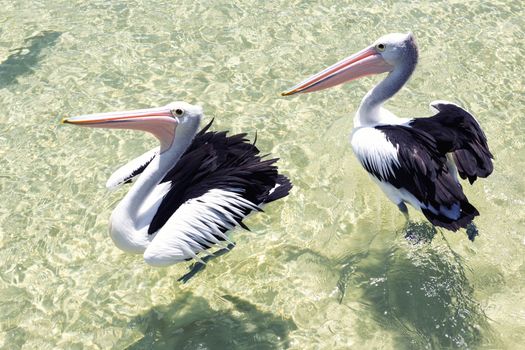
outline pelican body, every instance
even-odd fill
[[[492,156],[484,133],[473,115],[451,102],[437,101],[430,103],[437,113],[429,118],[399,118],[382,105],[403,87],[414,71],[418,60],[418,50],[413,34],[394,33],[383,36],[370,46],[299,83],[283,95],[317,91],[372,74],[389,73],[385,78],[365,95],[354,118],[354,128],[351,135],[352,149],[362,165],[391,201],[395,203],[404,214],[408,215],[407,204],[422,212],[432,224],[454,231],[468,226],[479,213],[466,197],[458,178],[468,179],[471,184],[479,177],[487,177],[493,171]],[[472,241],[475,237],[469,234]]]
[[[145,262],[154,266],[165,266],[194,258],[203,261],[196,255],[216,245],[232,244],[226,232],[238,225],[247,228],[241,221],[252,212],[261,210],[260,206],[288,195],[292,183],[284,176],[279,174],[275,165],[276,159],[262,159],[256,146],[245,139],[246,134],[227,136],[226,132],[208,132],[211,122],[198,133],[198,129],[203,115],[201,107],[182,102],[175,102],[163,107],[129,111],[93,114],[63,119],[64,123],[88,127],[130,129],[146,131],[157,137],[161,145],[133,160],[116,171],[107,182],[107,188],[115,188],[125,183],[134,182],[130,190],[112,212],[110,223],[110,235],[116,246],[125,252],[143,254]]]

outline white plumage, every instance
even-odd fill
[[[153,149],[134,159],[122,166],[114,172],[106,182],[106,188],[113,190],[117,188],[123,184],[129,182],[133,182],[138,174],[134,174],[137,170],[148,165],[151,160],[160,153],[160,146]]]
[[[354,152],[359,160],[363,165],[368,164],[369,167],[381,174],[384,179],[394,174],[393,167],[395,166],[399,166],[398,153],[398,148],[386,139],[385,134],[378,130],[373,128],[363,127],[353,129],[351,137],[351,144]]]
[[[164,266],[193,258],[197,259],[197,254],[205,250],[204,246],[221,243],[215,236],[221,237],[225,241],[231,243],[230,239],[219,229],[224,225],[228,229],[235,227],[237,223],[231,212],[238,217],[243,217],[243,209],[254,210],[258,209],[252,203],[242,198],[241,194],[234,191],[228,191],[217,189],[213,189],[200,197],[191,199],[182,205],[178,209],[163,227],[155,234],[155,238],[149,245],[144,253],[144,260],[149,264],[155,266]]]

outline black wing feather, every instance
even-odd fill
[[[434,103],[433,105],[439,112],[434,116],[427,118],[420,118],[414,119],[408,124],[414,128],[423,131],[431,135],[437,141],[437,147],[441,154],[453,152],[454,160],[458,169],[459,176],[464,179],[468,178],[471,184],[479,177],[483,178],[488,176],[493,172],[492,154],[489,149],[486,136],[473,116],[465,110],[451,103]]]
[[[480,213],[469,203],[460,185],[448,169],[446,155],[442,153],[437,142],[432,135],[422,130],[402,125],[382,125],[374,127],[384,133],[388,141],[398,148],[398,158],[399,164],[392,164],[392,173],[386,178],[376,171],[371,171],[365,164],[365,168],[380,180],[391,184],[398,189],[403,188],[412,194],[417,199],[427,207],[431,207],[435,210],[420,208],[429,221],[436,225],[455,231],[471,222],[473,218]],[[451,218],[447,213],[455,207],[459,206],[459,218]]]
[[[212,121],[195,136],[191,144],[180,159],[161,182],[171,182],[171,186],[154,216],[147,233],[152,234],[160,229],[180,206],[188,200],[202,196],[211,189],[237,190],[242,192],[242,196],[256,206],[276,200],[287,195],[292,186],[286,177],[278,174],[277,167],[273,164],[279,159],[262,159],[256,146],[248,141],[245,134],[238,134],[227,137],[227,132],[209,132]],[[240,226],[245,227],[241,221],[251,210],[244,208],[243,217],[233,215]],[[277,183],[281,185],[270,194]],[[228,229],[224,227],[220,230],[224,232]]]

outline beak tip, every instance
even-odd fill
[[[291,95],[295,93],[294,91],[285,91],[287,92],[283,92],[282,91],[281,96],[287,96]]]

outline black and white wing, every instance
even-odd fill
[[[434,224],[454,231],[469,224],[475,216],[479,215],[478,211],[469,203],[454,175],[447,166],[447,160],[446,155],[440,152],[436,141],[432,135],[421,130],[402,125],[382,125],[374,127],[359,128],[354,131],[352,138],[352,146],[363,167],[375,178],[379,181],[389,198],[397,203],[406,202],[421,210],[428,220]],[[390,190],[390,185],[395,191]]]
[[[166,246],[180,252],[184,251],[186,259],[195,257],[197,253],[219,242],[228,241],[225,232],[238,225],[247,228],[241,221],[253,211],[260,210],[261,205],[287,196],[292,186],[289,180],[279,173],[275,163],[278,159],[262,159],[256,146],[245,139],[245,134],[227,136],[226,132],[207,132],[211,123],[197,134],[189,147],[178,162],[162,181],[170,183],[170,187],[157,210],[148,228],[148,235],[158,234],[152,242],[158,241],[159,235],[166,236],[171,232],[175,235],[169,238],[170,243],[185,243],[181,246],[176,245]]]
[[[438,113],[432,117],[426,118],[417,118],[410,121],[408,125],[416,129],[421,130],[431,135],[436,141],[437,148],[441,154],[452,153],[459,175],[464,179],[468,179],[471,184],[479,177],[485,178],[491,174],[493,170],[492,156],[487,143],[487,139],[477,120],[468,112],[460,107],[452,103],[444,101],[435,101],[430,104]]]
[[[230,191],[222,189],[211,189],[199,197],[190,199],[181,205],[177,209],[160,229],[144,253],[144,258],[147,263],[154,266],[165,266],[191,259],[199,259],[198,254],[215,246],[224,246],[228,243],[232,243],[226,234],[227,231],[235,227],[245,217],[247,212],[259,209],[256,205],[244,198],[241,192],[235,192],[234,188]]]
[[[106,184],[107,188],[112,190],[117,188],[123,184],[129,183],[133,182],[135,178],[143,172],[145,168],[149,165],[153,158],[159,154],[160,147],[158,147],[153,149],[134,159],[118,169],[111,175]]]

